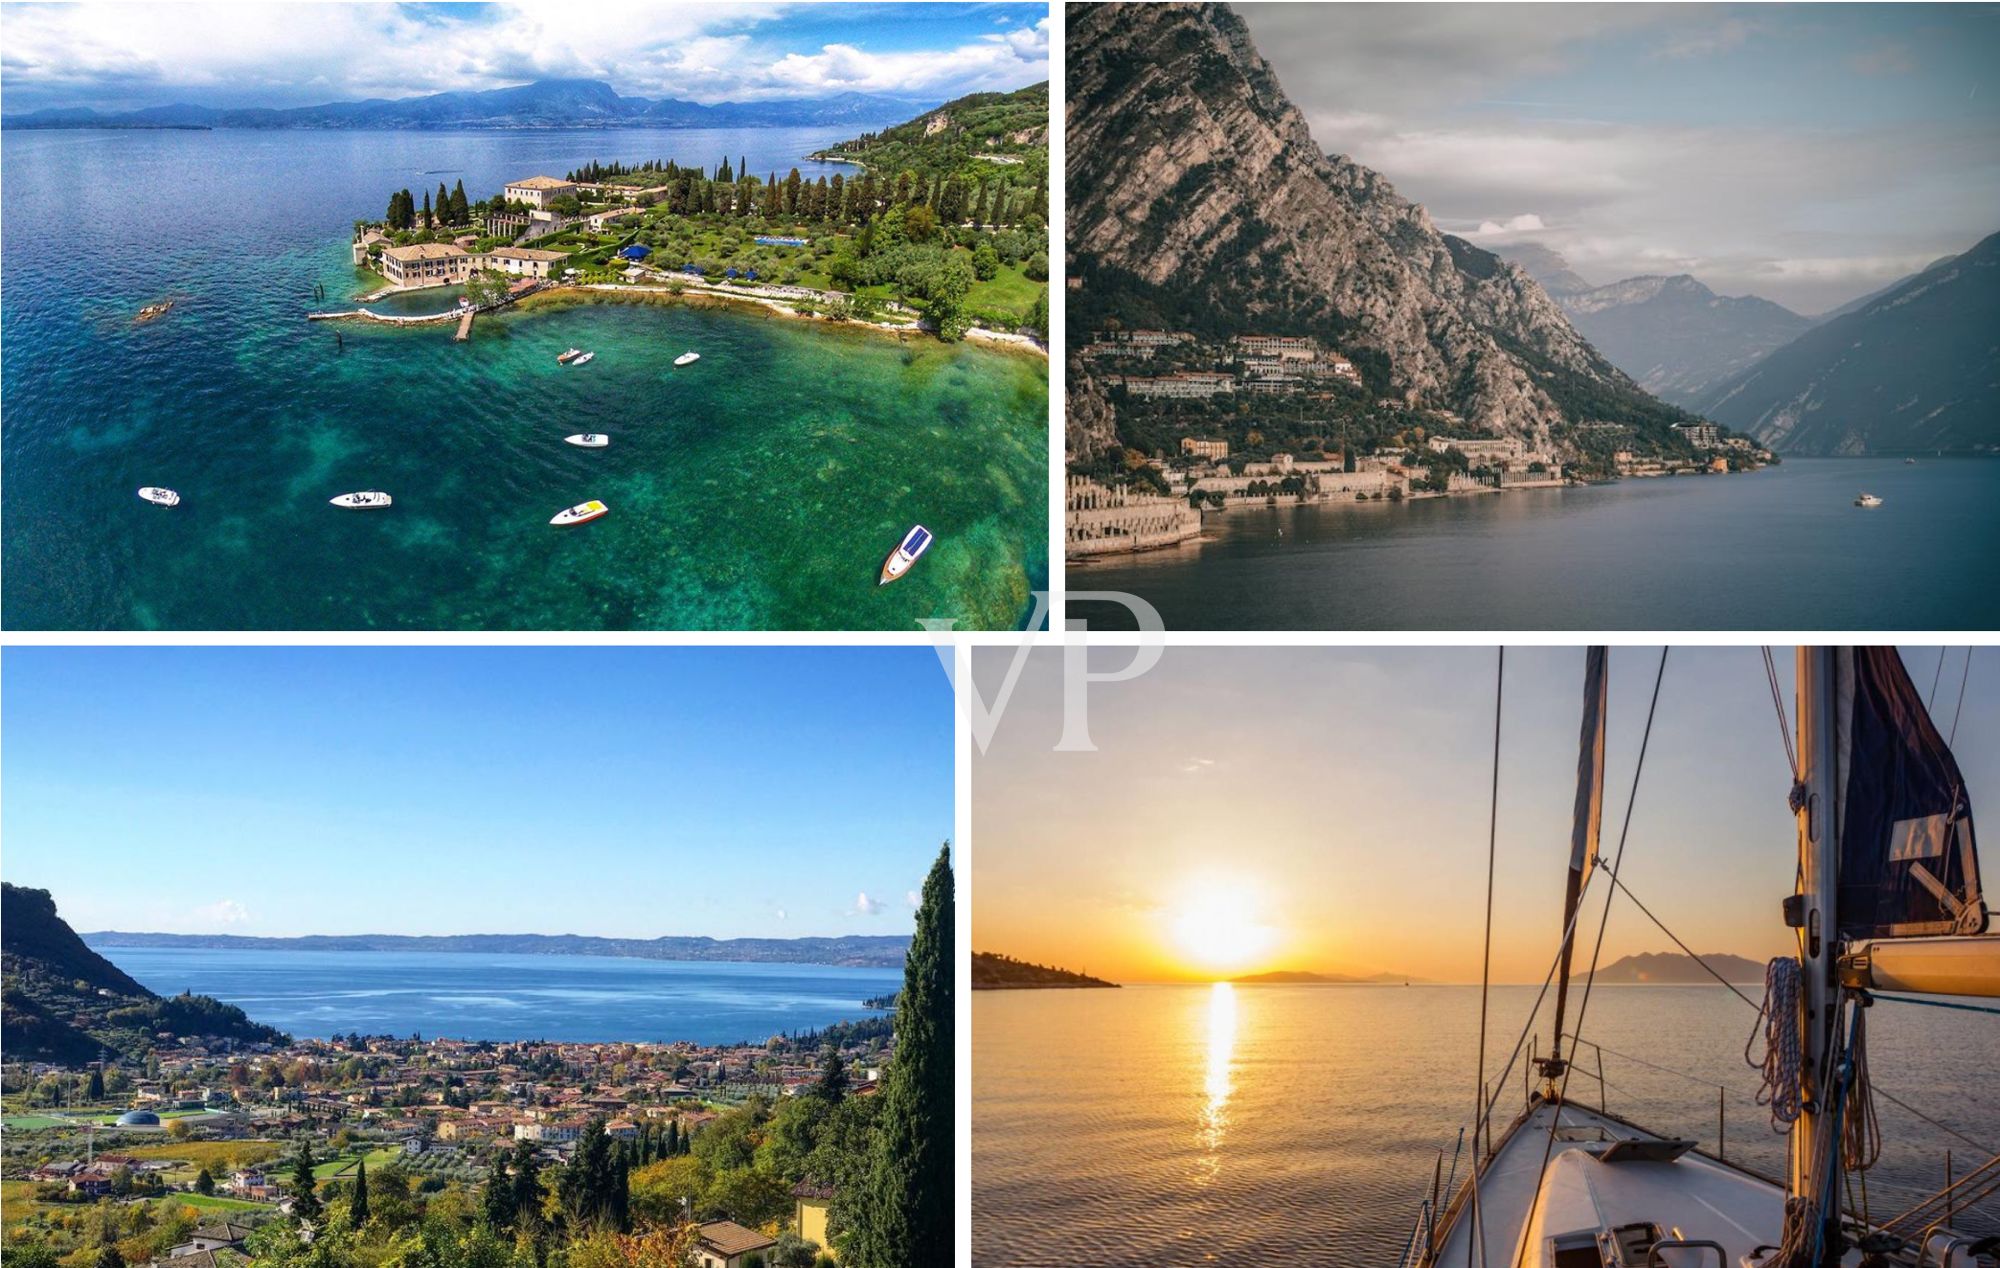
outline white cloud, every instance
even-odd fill
[[[1183,762],[1179,769],[1182,774],[1197,774],[1206,773],[1217,765],[1215,759],[1196,757],[1191,757]]]
[[[1542,232],[1547,228],[1539,215],[1528,213],[1514,216],[1503,223],[1490,220],[1482,221],[1477,228],[1467,232],[1461,236],[1474,239],[1511,239]]]
[[[250,919],[250,913],[241,903],[231,899],[222,899],[212,904],[195,909],[191,914],[199,922],[210,925],[231,926],[247,923]]]
[[[918,909],[921,905],[921,896],[919,892],[915,890],[910,890],[906,892],[905,899],[907,906],[913,910]]]
[[[506,86],[541,78],[581,77],[605,80],[623,94],[702,101],[770,99],[851,91],[918,96],[1018,87],[1047,75],[1048,21],[991,35],[967,35],[954,47],[875,53],[867,50],[867,27],[857,27],[856,39],[803,54],[775,49],[788,6],[768,3],[662,3],[610,0],[593,5],[586,23],[567,5],[519,0],[478,9],[443,10],[353,3],[136,5],[100,3],[4,7],[5,69],[10,113],[50,104],[90,104],[115,110],[185,101],[215,105],[302,105],[365,97],[398,97]]]
[[[872,898],[864,891],[858,894],[854,907],[849,914],[857,915],[872,916],[881,914],[885,905],[881,900]]]

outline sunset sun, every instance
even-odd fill
[[[1171,910],[1171,930],[1173,941],[1190,966],[1206,972],[1223,973],[1240,971],[1253,965],[1276,945],[1279,936],[1252,890],[1240,883],[1209,882],[1196,886]]]

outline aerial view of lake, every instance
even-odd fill
[[[804,964],[674,961],[572,955],[99,947],[99,952],[157,994],[170,995],[189,990],[241,1007],[251,1019],[303,1038],[358,1033],[507,1041],[736,1043],[877,1015],[861,1002],[901,989],[901,971]]]
[[[982,1268],[1072,1265],[1387,1265],[1401,1256],[1440,1154],[1449,1173],[1461,1125],[1472,1120],[1480,993],[1478,987],[1221,986],[977,991],[973,1003],[973,1251]],[[1754,1099],[1759,1077],[1742,1058],[1756,1011],[1720,987],[1622,986],[1594,991],[1583,1031],[1603,1046],[1604,1107],[1654,1130],[1683,1136],[1765,1175],[1784,1175],[1784,1143]],[[1867,1033],[1885,1148],[1867,1179],[1867,1206],[1882,1219],[1943,1185],[1948,1149],[1961,1176],[2000,1148],[2000,1093],[1990,1076],[1996,1017],[1885,1002],[1873,1009]],[[1497,1078],[1535,997],[1535,987],[1501,987],[1493,992],[1487,1078]],[[1597,1107],[1597,1055],[1586,1045],[1571,1077],[1570,1096]],[[1496,1137],[1523,1102],[1525,1086],[1518,1066],[1505,1093],[1496,1091]],[[2000,1231],[2000,1197],[1959,1215],[1959,1228]],[[1886,1091],[1964,1136],[1950,1137],[1883,1098]]]
[[[1069,589],[1131,593],[1155,605],[1169,630],[1274,629],[1359,630],[1950,630],[1991,629],[2000,618],[2000,461],[1929,459],[1912,465],[1896,459],[1792,459],[1752,475],[1626,480],[1606,485],[1381,503],[1233,510],[1206,518],[1203,540],[1178,547],[1069,566]],[[1072,600],[1068,611],[1099,629],[1130,628],[1128,609],[1104,602]],[[1878,509],[1852,505],[1862,490],[1885,499]]]
[[[929,616],[983,629],[1020,627],[1048,578],[1048,360],[1032,353],[808,322],[737,304],[575,304],[484,316],[463,345],[445,327],[306,322],[309,311],[346,308],[369,283],[349,261],[353,222],[382,216],[391,192],[462,182],[475,201],[528,174],[562,174],[589,161],[746,162],[752,172],[851,173],[801,156],[872,127],[432,132],[14,130],[4,146],[4,276],[4,570],[6,624],[17,629],[910,629]],[[877,586],[879,565],[916,522],[931,528],[937,544],[898,585]],[[557,511],[594,498],[611,508],[604,520],[564,531],[547,523]],[[326,502],[356,489],[391,493],[388,511],[350,515]],[[456,291],[398,297],[382,311],[424,312],[455,303]],[[139,486],[172,487],[183,499],[170,511],[137,499]],[[579,431],[608,434],[609,448],[587,451],[562,442]],[[568,369],[554,359],[570,346],[595,351],[591,364]],[[135,325],[140,305],[174,299],[165,318]]]

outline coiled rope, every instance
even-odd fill
[[[1799,1025],[1801,981],[1800,965],[1795,959],[1777,957],[1767,963],[1764,1001],[1759,1011],[1766,1048],[1761,1059],[1750,1056],[1758,1034],[1755,1023],[1745,1046],[1745,1063],[1762,1071],[1762,1080],[1755,1103],[1769,1107],[1772,1129],[1777,1134],[1788,1133],[1801,1114],[1803,1051]]]
[[[1844,1167],[1850,1173],[1867,1172],[1881,1155],[1882,1138],[1873,1098],[1873,1089],[1869,1069],[1866,1038],[1866,998],[1857,1002],[1850,1038],[1849,1057],[1852,1064],[1851,1086],[1847,1092],[1848,1102],[1842,1124],[1841,1148]]]

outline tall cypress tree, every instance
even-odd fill
[[[350,1226],[357,1229],[367,1223],[369,1212],[365,1158],[358,1162],[356,1176],[349,1202],[349,1220]]]
[[[302,1142],[293,1170],[293,1214],[302,1220],[309,1221],[317,1219],[322,1209],[316,1193],[317,1182],[313,1170],[314,1164],[309,1142]]]
[[[947,843],[925,881],[895,1017],[896,1047],[883,1081],[881,1117],[870,1145],[868,1173],[849,1207],[852,1213],[844,1261],[854,1268],[906,1268],[950,1262],[954,1252],[953,1219],[954,1116],[953,1099],[954,1007],[954,913],[953,880]]]
[[[482,1212],[489,1227],[497,1233],[504,1233],[512,1228],[515,1222],[515,1196],[504,1157],[496,1152],[482,1197]]]

